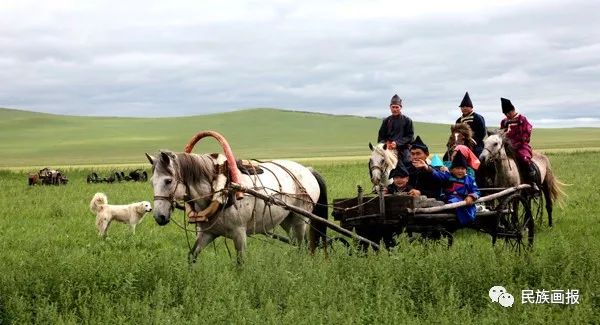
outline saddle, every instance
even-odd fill
[[[251,160],[236,160],[237,167],[240,171],[242,173],[248,175],[256,175],[264,173],[264,170],[259,166],[258,162]]]

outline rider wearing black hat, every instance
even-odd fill
[[[486,135],[487,131],[484,118],[480,115],[474,112],[473,105],[468,92],[466,92],[459,106],[462,112],[462,116],[457,119],[455,123],[464,123],[468,124],[473,132],[473,138],[476,142],[475,146],[473,149],[474,154],[478,157],[483,150],[484,145],[483,142]]]

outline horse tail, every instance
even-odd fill
[[[568,196],[564,191],[563,187],[569,184],[564,183],[557,178],[553,173],[551,167],[549,159],[546,159],[547,164],[546,179],[547,185],[550,192],[550,197],[553,202],[557,202],[562,207],[563,205],[562,198]]]
[[[310,167],[311,172],[317,181],[319,186],[320,193],[317,202],[313,208],[312,213],[324,219],[328,219],[328,204],[327,189],[326,184],[324,179],[317,171]],[[327,245],[327,239],[326,232],[327,228],[326,224],[319,222],[311,222],[309,233],[309,246],[311,253],[315,253],[314,252],[321,238],[322,241],[325,248],[325,254],[327,254],[326,243]]]

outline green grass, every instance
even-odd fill
[[[63,187],[27,187],[24,172],[0,171],[0,262],[0,323],[246,323],[288,324],[439,323],[484,324],[495,323],[598,323],[600,319],[600,230],[598,226],[600,206],[599,174],[591,171],[599,167],[600,153],[550,154],[556,174],[564,181],[575,185],[566,188],[569,195],[564,208],[555,209],[555,227],[537,229],[534,249],[530,254],[516,255],[498,246],[492,248],[489,236],[467,230],[459,231],[454,246],[448,249],[436,243],[408,242],[405,237],[400,237],[400,246],[390,253],[372,254],[366,257],[355,254],[349,255],[339,245],[327,260],[320,254],[311,258],[306,251],[261,237],[249,238],[248,260],[242,268],[237,268],[229,256],[223,238],[203,252],[197,265],[189,269],[186,260],[187,246],[184,233],[172,223],[165,227],[158,227],[150,215],[139,225],[135,236],[131,236],[123,224],[112,224],[107,241],[100,240],[95,233],[94,217],[87,207],[94,192],[103,191],[114,204],[152,199],[152,192],[149,183],[85,184],[85,177],[89,170],[71,169],[67,171],[71,183]],[[330,199],[353,196],[356,184],[369,184],[365,162],[324,161],[314,164],[326,179],[330,190]],[[521,305],[520,294],[521,289],[580,289],[580,305]],[[488,291],[492,285],[504,285],[516,298],[515,306],[509,309],[489,302]],[[229,240],[226,246],[234,250]]]
[[[212,115],[171,118],[124,118],[64,116],[5,109],[0,109],[0,167],[115,164],[122,163],[145,163],[144,152],[155,152],[162,148],[181,152],[189,139],[200,130],[215,130],[222,133],[231,144],[235,154],[241,158],[287,158],[358,156],[368,156],[367,143],[377,141],[377,132],[381,123],[381,119],[308,113],[267,109],[257,109]],[[575,129],[540,129],[534,131],[533,144],[536,149],[565,149],[590,148],[600,151],[600,128]],[[415,133],[421,135],[433,152],[443,152],[449,133],[449,125],[422,123],[416,122]],[[215,152],[220,151],[213,139],[197,144],[196,152]]]

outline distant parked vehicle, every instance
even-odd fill
[[[65,185],[68,183],[68,179],[66,175],[62,171],[58,170],[51,169],[47,167],[40,170],[36,173],[30,173],[28,176],[28,185],[32,186],[37,184],[40,185]]]

